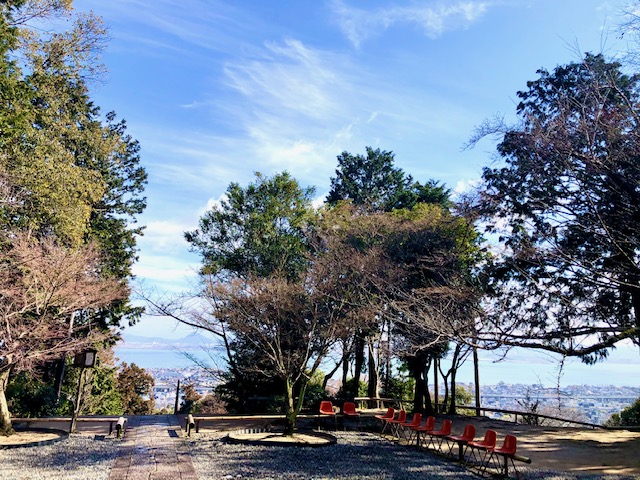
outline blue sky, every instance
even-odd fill
[[[129,132],[142,143],[142,162],[149,174],[148,207],[140,221],[148,227],[140,243],[140,261],[134,268],[139,280],[160,290],[183,291],[193,281],[200,259],[189,251],[182,232],[195,228],[202,213],[219,199],[231,181],[246,185],[257,171],[270,175],[286,169],[304,185],[316,186],[319,200],[326,195],[339,152],[363,153],[366,145],[396,152],[396,164],[419,180],[436,179],[459,191],[479,178],[482,167],[491,163],[494,144],[485,140],[473,150],[461,149],[479,123],[497,113],[513,119],[517,91],[537,77],[536,70],[577,60],[585,50],[617,55],[624,47],[616,31],[624,1],[583,0],[411,1],[318,0],[314,1],[118,0],[103,1],[75,0],[76,10],[92,10],[108,24],[111,40],[103,58],[110,72],[105,82],[94,86],[92,96],[105,112],[114,110],[128,122]],[[186,332],[158,319],[144,319],[129,331],[138,335],[180,335]]]

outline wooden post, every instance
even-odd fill
[[[180,382],[180,380],[179,379],[178,381],[176,390],[176,394],[174,408],[174,415],[178,413],[179,403]]]
[[[475,390],[475,398],[476,416],[481,416],[481,408],[480,389],[479,366],[477,349],[474,345],[473,350],[474,376]]]
[[[76,401],[74,409],[71,420],[69,432],[71,433],[75,433],[76,429],[77,418],[79,414],[81,406],[81,398],[84,380],[84,377],[86,369],[85,368],[81,368],[79,379],[78,386]]]

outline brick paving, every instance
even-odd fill
[[[188,447],[185,443],[178,419],[175,415],[157,415],[153,416],[129,416],[122,451],[115,461],[110,473],[109,480],[198,480],[194,469]]]

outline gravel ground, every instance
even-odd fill
[[[225,480],[240,479],[353,480],[374,479],[378,480],[479,479],[477,475],[454,462],[435,455],[392,443],[375,434],[354,432],[335,432],[338,439],[337,445],[316,448],[300,447],[266,447],[232,444],[224,441],[225,433],[200,434],[195,440],[185,440],[190,447],[193,463],[200,480],[220,479]],[[72,435],[70,439],[46,446],[0,450],[0,480],[107,480],[112,466],[122,444],[121,440],[113,439],[97,440],[90,436]],[[524,480],[585,480],[589,479],[624,480],[638,480],[639,476],[586,476],[529,469],[519,466],[520,478]]]
[[[224,441],[224,433],[203,434],[196,440],[190,442],[193,463],[200,480],[262,479],[351,480],[374,479],[378,480],[445,479],[475,479],[482,478],[453,461],[435,455],[392,443],[375,434],[353,432],[336,432],[337,445],[316,448],[300,447],[267,447],[231,444]],[[588,479],[631,480],[640,477],[622,476],[577,476],[570,474],[535,470],[517,466],[522,480],[584,480]]]
[[[397,479],[473,479],[478,478],[454,463],[434,457],[428,456],[409,448],[396,445],[372,434],[353,432],[337,432],[338,443],[334,445],[314,448],[304,447],[270,447],[230,444],[223,441],[223,434],[208,434],[191,443],[192,461],[200,480],[221,479],[312,479],[316,480]]]
[[[108,480],[109,472],[120,447],[122,441],[113,439],[97,440],[93,437],[80,435],[71,435],[68,439],[49,445],[43,446],[0,450],[0,480]]]

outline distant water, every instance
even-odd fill
[[[129,364],[134,363],[138,366],[144,368],[182,368],[194,366],[194,361],[184,354],[190,355],[212,367],[217,367],[224,368],[224,364],[219,357],[215,359],[211,359],[207,353],[199,349],[189,350],[184,352],[174,349],[164,349],[160,350],[144,349],[116,348],[115,352],[118,360]]]
[[[557,363],[550,361],[507,361],[496,363],[486,359],[480,359],[480,385],[493,385],[503,382],[509,384],[542,384],[548,386],[555,386],[557,379]],[[576,360],[570,360],[565,366],[560,384],[564,386],[571,385],[599,385],[640,386],[640,364],[634,363],[606,362],[590,366],[583,364]],[[161,350],[116,348],[116,356],[121,362],[134,363],[143,368],[182,368],[194,366],[194,362],[177,349],[165,349]],[[214,368],[225,368],[225,363],[220,356],[212,360],[205,351],[198,349],[186,351],[190,355]],[[473,383],[473,367],[470,359],[458,370],[457,379],[458,383]]]

